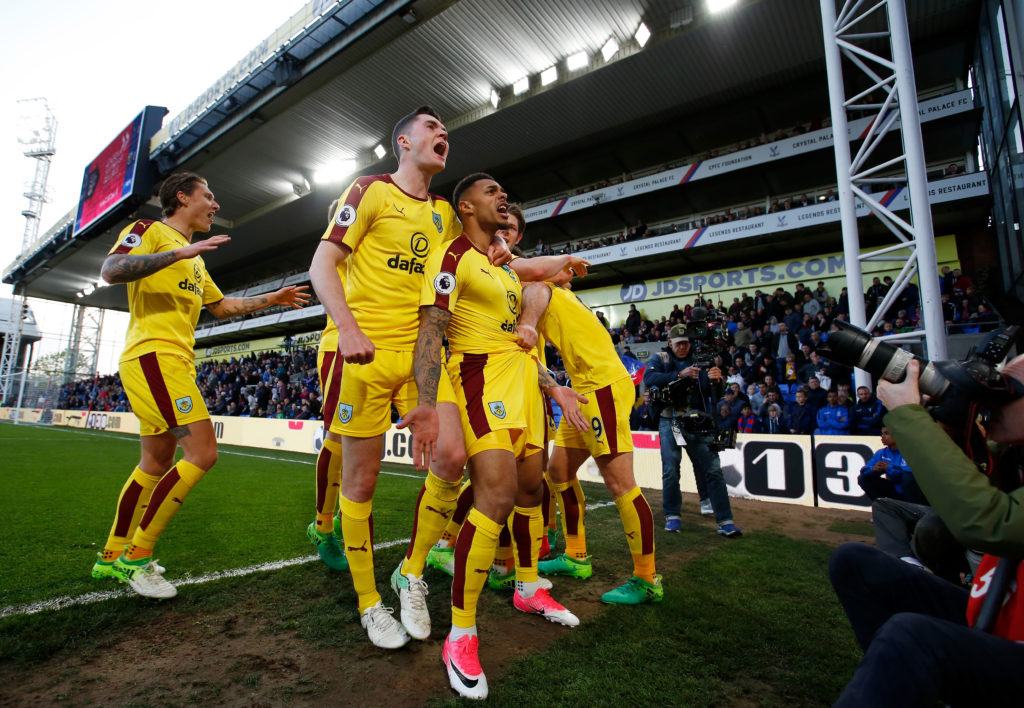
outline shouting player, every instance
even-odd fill
[[[383,604],[376,585],[373,566],[372,501],[379,472],[384,433],[389,429],[392,403],[404,415],[418,400],[413,373],[413,351],[416,343],[420,284],[427,258],[436,248],[461,233],[461,226],[449,202],[429,192],[431,178],[444,169],[449,149],[447,130],[434,110],[424,106],[397,121],[391,143],[399,165],[393,174],[359,177],[342,195],[337,210],[314,255],[310,270],[311,283],[338,331],[338,351],[334,366],[342,366],[337,408],[329,429],[340,436],[342,449],[341,526],[347,560],[358,599],[361,621],[373,645],[396,649],[413,637],[426,640],[431,630],[426,602],[427,587],[421,576],[426,555],[439,536],[456,501],[466,454],[458,413],[450,386],[442,388],[437,411],[442,423],[437,456],[425,480],[416,506],[412,538],[405,558],[390,580],[401,602],[400,623]],[[492,257],[499,262],[511,256],[500,237],[491,246]],[[440,366],[441,347],[433,352]]]
[[[125,348],[119,363],[120,376],[134,413],[140,421],[141,459],[121,491],[111,531],[92,573],[94,577],[113,577],[128,584],[140,595],[156,598],[174,598],[177,589],[163,577],[164,570],[153,558],[153,547],[187,495],[217,460],[216,438],[204,400],[196,384],[194,361],[195,326],[202,306],[219,318],[231,318],[275,305],[299,308],[308,302],[307,286],[289,286],[269,294],[243,298],[225,298],[208,274],[201,254],[231,240],[223,234],[192,244],[193,233],[209,231],[219,207],[205,179],[188,171],[167,176],[158,191],[164,217],[161,221],[137,220],[124,229],[102,266],[101,275],[108,283],[127,283],[130,316]],[[173,458],[179,444],[185,456],[176,463]]]

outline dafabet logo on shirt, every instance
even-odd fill
[[[177,284],[179,288],[193,293],[202,297],[202,289],[198,286],[202,279],[202,273],[198,263],[193,261],[193,278],[194,282],[190,282],[187,277],[182,280]]]
[[[395,269],[409,273],[423,274],[426,257],[429,253],[430,243],[429,239],[421,232],[412,234],[410,241],[411,258],[403,257],[403,255],[397,253],[389,259],[386,263],[389,268]]]

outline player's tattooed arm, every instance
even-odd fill
[[[136,255],[130,254],[111,254],[105,260],[101,268],[101,277],[108,283],[112,284],[132,282],[148,276],[181,260],[193,258],[206,251],[212,250],[231,239],[226,235],[218,235],[181,248],[156,253]]]
[[[415,467],[419,470],[427,470],[434,459],[439,428],[436,406],[438,384],[442,369],[441,358],[442,339],[450,317],[450,313],[435,306],[420,307],[420,323],[414,357],[414,376],[419,392],[418,405],[407,413],[397,427],[412,429],[412,456]]]
[[[590,428],[579,407],[580,403],[588,403],[588,399],[566,386],[559,386],[547,369],[537,362],[539,380],[541,391],[559,405],[563,413],[563,418],[569,422],[574,428],[582,432]]]
[[[550,288],[543,283],[529,283],[523,289],[523,308],[517,327],[518,338],[517,343],[522,347],[529,350],[536,346],[538,339],[537,326],[550,301],[551,295]]]
[[[277,291],[258,296],[239,298],[226,298],[206,305],[207,309],[216,317],[224,319],[251,313],[275,305],[280,305],[299,308],[309,303],[310,299],[308,292],[309,286],[287,286]]]
[[[437,390],[442,367],[441,356],[444,334],[451,316],[450,312],[434,306],[425,306],[420,308],[420,321],[414,357],[414,375],[419,393],[418,404],[432,406],[436,405]]]

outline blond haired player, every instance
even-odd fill
[[[507,226],[507,197],[495,180],[480,172],[464,178],[455,189],[454,200],[464,227],[463,235],[430,257],[424,277],[415,365],[420,404],[406,416],[413,429],[413,457],[419,466],[431,459],[438,428],[435,403],[440,385],[448,378],[458,400],[474,492],[474,503],[460,531],[455,545],[455,570],[452,587],[452,627],[441,651],[451,685],[463,697],[486,698],[487,682],[479,663],[475,608],[494,556],[499,533],[511,513],[515,523],[536,526],[525,552],[536,554],[541,534],[540,517],[517,505],[517,460],[538,454],[543,444],[543,410],[537,397],[530,395],[537,389],[539,373],[536,360],[515,342],[522,290],[519,278],[509,266],[495,267],[488,263],[484,250],[497,230]],[[575,625],[579,621],[541,589],[533,567],[533,578],[520,578],[516,600],[539,614],[556,613],[564,624]],[[545,374],[541,386],[569,412],[577,397],[571,390],[558,386]],[[442,365],[436,354],[446,333],[451,351],[446,376],[441,376]],[[585,424],[576,407],[579,425]]]
[[[413,352],[416,341],[420,284],[428,256],[444,243],[461,234],[461,226],[449,202],[429,192],[431,178],[444,169],[448,153],[448,133],[436,112],[425,106],[400,119],[393,130],[392,145],[399,166],[393,174],[360,177],[343,193],[333,220],[315,252],[310,269],[311,283],[338,331],[338,362],[343,362],[337,409],[329,430],[342,438],[341,526],[347,560],[358,599],[361,622],[374,646],[397,649],[413,637],[426,640],[431,630],[426,602],[427,587],[421,576],[426,555],[439,536],[456,501],[465,459],[465,445],[451,387],[442,390],[438,412],[443,422],[438,455],[426,477],[416,507],[412,538],[405,558],[390,578],[401,604],[401,623],[394,618],[377,590],[373,566],[372,501],[379,472],[384,433],[389,429],[392,403],[402,415],[414,405],[418,394],[413,376]],[[494,261],[511,256],[500,237],[490,248]],[[440,365],[441,347],[433,351]]]
[[[193,233],[209,231],[219,206],[204,178],[189,172],[178,172],[165,179],[158,191],[164,217],[161,221],[137,220],[124,229],[102,265],[101,276],[109,283],[127,283],[130,319],[119,367],[121,379],[141,429],[141,459],[121,491],[111,531],[92,573],[94,577],[113,577],[128,584],[141,595],[156,598],[173,598],[177,591],[163,576],[163,570],[153,558],[153,547],[187,495],[217,460],[217,445],[210,416],[196,384],[193,352],[195,326],[203,306],[218,318],[231,318],[275,305],[300,307],[308,303],[307,286],[289,286],[272,293],[248,298],[225,298],[208,274],[201,254],[231,240],[223,234],[192,244]],[[173,462],[178,444],[183,449],[183,459]]]

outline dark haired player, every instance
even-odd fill
[[[358,599],[361,622],[373,644],[383,648],[399,648],[412,637],[425,640],[430,634],[430,619],[426,604],[427,587],[421,576],[427,553],[439,536],[457,497],[465,461],[465,446],[451,388],[442,388],[438,409],[442,424],[437,456],[425,480],[416,507],[412,537],[406,557],[390,578],[401,604],[401,624],[383,604],[376,585],[373,565],[372,502],[379,470],[384,433],[389,429],[392,403],[402,415],[416,404],[417,392],[413,372],[413,351],[416,343],[420,284],[427,259],[438,247],[461,233],[461,225],[448,201],[428,191],[432,177],[444,169],[449,148],[447,131],[434,109],[424,106],[402,118],[394,128],[391,144],[399,165],[393,174],[360,177],[343,192],[335,215],[316,250],[310,269],[311,283],[337,330],[339,347],[334,366],[342,366],[340,392],[330,431],[342,438],[341,527],[349,568]],[[505,243],[499,239],[491,250],[495,260],[509,257]],[[434,351],[440,365],[441,347]]]
[[[121,380],[140,424],[141,459],[120,493],[111,531],[92,573],[94,577],[113,577],[128,584],[140,595],[157,598],[173,598],[177,591],[163,576],[164,569],[152,558],[155,544],[189,492],[217,461],[216,439],[207,408],[195,382],[194,331],[202,306],[219,318],[231,318],[275,305],[299,308],[308,303],[307,286],[289,286],[265,295],[242,298],[225,298],[209,276],[201,255],[231,240],[223,234],[192,244],[193,233],[209,231],[219,207],[205,179],[192,172],[170,174],[158,190],[164,218],[160,221],[137,220],[124,229],[102,266],[101,275],[108,283],[127,283],[130,319],[119,367]],[[179,444],[185,456],[175,464],[174,457]]]
[[[448,379],[458,401],[474,493],[474,503],[456,540],[454,577],[452,587],[452,627],[441,652],[452,688],[467,698],[486,698],[489,689],[479,661],[475,608],[494,556],[499,534],[509,516],[536,527],[528,552],[535,556],[542,533],[541,523],[515,504],[517,489],[517,460],[539,453],[543,444],[544,420],[539,398],[530,394],[540,386],[569,412],[572,407],[582,423],[572,390],[556,386],[546,373],[542,376],[533,357],[515,342],[522,290],[519,278],[509,266],[497,267],[490,265],[483,251],[499,228],[507,227],[507,197],[496,181],[481,172],[465,177],[455,189],[454,200],[465,229],[463,235],[431,256],[424,275],[415,366],[419,405],[406,416],[413,430],[413,455],[419,466],[432,458],[437,431],[436,403],[439,387]],[[579,621],[554,601],[537,580],[518,583],[517,595],[538,614],[557,613],[571,626]],[[451,350],[444,377],[437,352],[446,333]]]

